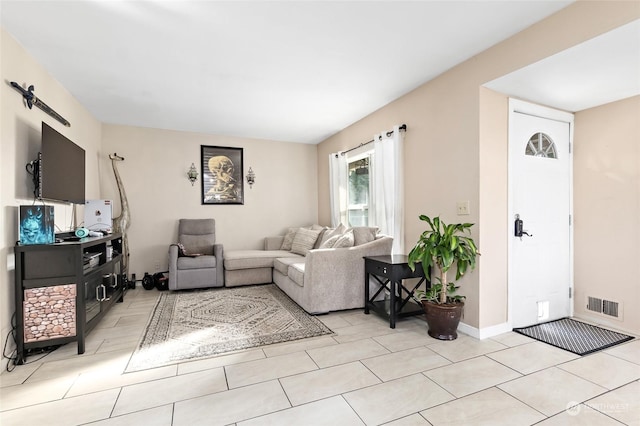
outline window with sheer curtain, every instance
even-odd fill
[[[403,165],[402,136],[398,126],[394,126],[394,132],[386,132],[374,136],[373,143],[348,152],[330,153],[330,190],[332,226],[336,226],[341,223],[351,226],[378,226],[380,232],[394,237],[393,254],[401,254],[404,250],[404,226]]]
[[[371,166],[371,152],[367,152],[366,154],[357,156],[357,159],[347,159],[348,166],[347,209],[347,218],[350,226],[369,226],[369,214],[371,195],[371,184],[370,177],[372,173]]]

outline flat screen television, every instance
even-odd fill
[[[51,127],[43,122],[42,127],[42,144],[39,156],[38,179],[38,198],[56,201],[80,204],[85,204],[85,151],[80,147]]]

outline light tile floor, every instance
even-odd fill
[[[87,338],[85,355],[76,355],[76,344],[67,344],[43,358],[30,357],[27,364],[0,375],[0,423],[4,425],[158,425],[162,426],[211,425],[411,425],[640,425],[640,338],[582,358],[511,332],[481,341],[461,334],[456,341],[444,342],[429,338],[423,318],[415,317],[399,321],[395,330],[375,314],[364,315],[362,310],[339,312],[317,317],[334,331],[332,335],[247,350],[241,352],[130,373],[124,371],[159,294],[139,288],[126,294],[124,303],[116,305]]]

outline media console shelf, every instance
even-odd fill
[[[78,355],[85,352],[85,336],[116,302],[122,302],[127,288],[127,275],[122,262],[122,236],[118,232],[102,237],[88,237],[77,240],[45,245],[16,245],[15,250],[15,291],[17,364],[23,364],[30,350],[77,341]]]

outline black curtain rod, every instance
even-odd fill
[[[376,141],[372,139],[372,140],[359,144],[359,145],[342,152],[341,151],[341,155],[344,155],[349,152],[374,142]],[[406,124],[401,124],[403,125],[399,126],[399,131],[405,131],[408,129],[407,128]],[[395,132],[393,130],[386,133],[386,136],[389,137]]]

